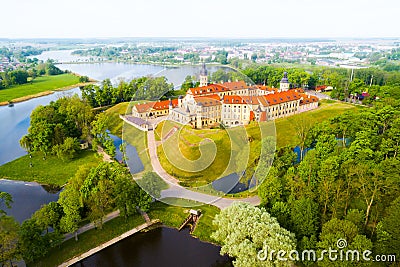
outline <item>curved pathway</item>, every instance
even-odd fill
[[[168,174],[162,167],[159,161],[157,154],[157,143],[154,135],[154,131],[148,131],[147,136],[148,146],[151,164],[154,172],[158,174],[169,186],[169,188],[165,190],[161,191],[161,199],[169,197],[182,198],[213,205],[221,209],[225,208],[229,206],[236,201],[240,201],[249,203],[253,205],[257,205],[260,204],[260,199],[256,196],[247,198],[237,199],[233,199],[220,197],[192,191],[179,185],[179,181],[174,177]]]

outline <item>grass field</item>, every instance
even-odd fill
[[[45,92],[51,91],[62,88],[74,85],[79,83],[79,77],[71,74],[59,74],[61,75],[49,76],[41,76],[34,79],[32,83],[23,84],[23,85],[14,86],[10,88],[0,90],[0,102],[5,102],[11,100],[15,102],[19,98],[20,98]]]
[[[97,153],[87,150],[80,152],[76,159],[64,161],[55,156],[49,155],[43,161],[43,154],[39,152],[33,154],[31,159],[28,154],[24,156],[0,166],[0,178],[4,178],[12,180],[18,180],[32,182],[36,182],[43,184],[62,186],[67,182],[70,177],[72,177],[81,165],[87,164],[95,166],[101,159],[97,157]],[[32,167],[29,166],[32,161]]]
[[[271,125],[266,123],[260,124],[254,122],[244,127],[239,127],[224,129],[205,129],[199,130],[193,129],[188,126],[182,127],[164,142],[162,146],[158,146],[157,151],[160,162],[163,167],[167,172],[180,180],[181,185],[194,188],[197,187],[196,191],[205,192],[212,194],[219,194],[211,189],[208,184],[217,179],[228,175],[235,172],[240,173],[247,168],[245,176],[240,180],[245,181],[251,177],[258,158],[261,151],[261,139],[268,135],[275,135],[275,129]],[[164,137],[171,127],[171,125],[166,125],[167,131],[158,129],[163,125],[160,124],[156,131],[156,136]],[[213,141],[203,143],[208,139]],[[165,124],[171,124],[169,121]]]
[[[60,265],[60,264],[97,246],[114,238],[131,229],[144,223],[144,220],[141,215],[137,214],[128,218],[126,221],[124,217],[118,217],[104,224],[102,229],[93,229],[79,235],[79,240],[77,241],[73,238],[50,250],[48,254],[42,259],[29,265],[29,266],[44,267],[51,267]]]
[[[305,118],[312,125],[318,122],[321,122],[330,118],[334,117],[347,111],[353,109],[363,108],[361,107],[345,103],[333,101],[334,100],[323,100],[320,105],[317,109],[299,114],[294,115],[286,118],[282,118],[275,120],[275,124],[277,135],[277,147],[282,147],[288,145],[293,147],[297,145],[299,141],[296,135],[295,130],[295,125],[297,120],[301,117]]]

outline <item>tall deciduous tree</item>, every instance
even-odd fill
[[[268,253],[272,250],[283,250],[288,252],[296,248],[296,243],[294,235],[280,226],[276,219],[266,212],[264,208],[256,208],[247,203],[234,203],[227,208],[223,209],[220,214],[216,215],[213,223],[219,228],[211,236],[218,242],[222,244],[221,250],[221,254],[227,254],[235,259],[233,262],[235,266],[275,266],[279,263],[279,266],[289,266],[294,263],[289,261],[283,262],[278,260],[274,257],[270,261]],[[262,259],[266,256],[265,260]]]
[[[64,232],[75,232],[75,239],[78,240],[77,231],[79,227],[79,223],[81,219],[80,211],[81,205],[81,197],[79,191],[73,188],[67,186],[65,190],[60,193],[59,202],[63,210],[64,214],[60,222],[60,229]]]

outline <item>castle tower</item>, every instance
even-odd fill
[[[290,89],[290,84],[287,77],[287,72],[284,72],[284,76],[280,82],[280,88],[279,88],[281,92],[284,91],[286,91]]]
[[[208,84],[208,79],[207,70],[204,62],[200,71],[200,77],[199,75],[200,81],[200,85],[199,85],[200,87],[205,86],[209,85]]]

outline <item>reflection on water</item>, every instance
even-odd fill
[[[219,255],[220,247],[208,243],[202,242],[189,234],[187,229],[179,232],[175,229],[160,227],[145,233],[137,233],[91,256],[76,264],[77,267],[82,266],[88,267],[93,266],[99,267],[116,266],[120,267],[127,266],[145,267],[152,266],[232,266],[231,261],[227,256]]]
[[[6,192],[11,194],[13,199],[13,203],[11,205],[11,210],[5,207],[1,207],[8,213],[6,214],[12,216],[20,223],[27,219],[31,217],[31,215],[43,205],[48,203],[52,201],[57,201],[59,196],[59,191],[55,192],[48,192],[40,185],[36,183],[17,181],[6,180],[2,179],[0,182],[0,191]]]
[[[126,144],[126,152],[125,159],[127,162],[127,166],[129,166],[130,172],[132,174],[138,173],[144,170],[144,166],[140,159],[140,158],[135,147],[125,142]],[[115,158],[120,162],[122,162],[123,158],[123,154],[121,150],[120,151],[120,146],[122,143],[122,139],[117,136],[110,134],[109,134],[111,138],[112,138],[114,142],[114,146],[116,147],[116,154]]]

